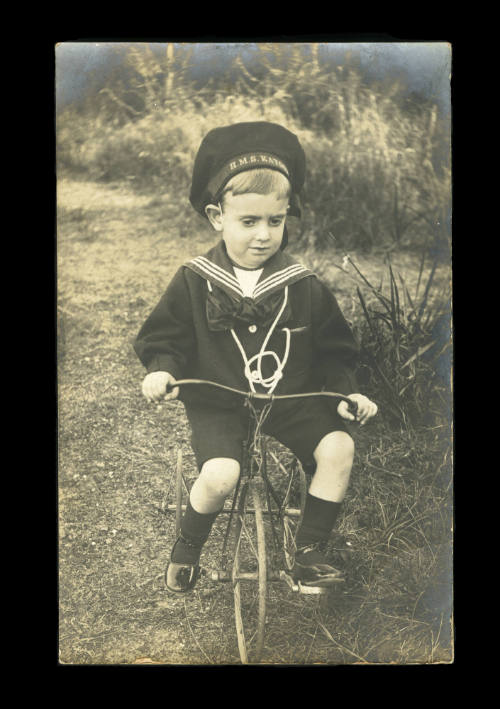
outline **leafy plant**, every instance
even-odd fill
[[[387,264],[387,285],[385,289],[370,282],[350,256],[346,253],[341,268],[356,280],[356,290],[363,317],[357,324],[361,348],[362,364],[372,373],[369,385],[378,401],[382,401],[389,420],[400,424],[407,429],[422,425],[449,424],[451,415],[451,304],[449,290],[435,283],[438,261],[434,262],[425,280],[423,280],[425,252],[422,257],[415,292],[412,296],[403,276],[395,273],[389,260]]]

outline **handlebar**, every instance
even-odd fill
[[[206,385],[233,393],[243,397],[249,400],[257,400],[271,402],[279,400],[284,400],[323,396],[323,397],[334,398],[340,401],[345,401],[348,405],[348,410],[356,417],[358,407],[358,403],[339,393],[323,391],[278,395],[264,393],[244,391],[208,380],[198,379],[185,379],[178,380],[172,385],[167,385],[167,392],[179,387],[187,385]]]

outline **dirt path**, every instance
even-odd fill
[[[158,250],[153,243],[163,238],[158,225],[167,222],[165,202],[137,195],[123,187],[63,181],[58,188],[59,223],[58,246],[60,353],[59,388],[60,428],[59,502],[60,512],[60,658],[67,663],[130,663],[145,655],[161,662],[186,663],[197,661],[185,640],[189,634],[182,625],[184,602],[166,597],[161,577],[167,558],[167,539],[173,531],[161,509],[168,486],[168,466],[176,439],[187,440],[183,411],[178,404],[160,412],[146,407],[139,393],[143,370],[130,345],[148,311],[179,264],[189,256],[186,239],[155,260]]]

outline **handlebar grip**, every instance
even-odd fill
[[[176,382],[172,384],[170,382],[166,384],[166,392],[167,394],[171,392],[176,388],[177,388],[177,384]]]
[[[355,401],[349,400],[348,405],[348,409],[349,413],[353,414],[356,420],[357,416],[358,408],[358,403]]]

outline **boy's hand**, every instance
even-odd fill
[[[365,396],[357,393],[348,396],[348,398],[358,403],[357,415],[355,416],[349,412],[347,402],[341,401],[337,408],[338,413],[342,418],[353,421],[357,421],[363,426],[369,419],[376,415],[378,409],[377,405]]]
[[[142,392],[146,399],[150,402],[158,401],[162,399],[168,400],[177,398],[179,391],[178,387],[167,393],[167,386],[173,386],[176,380],[169,372],[158,371],[147,374],[142,383]]]

